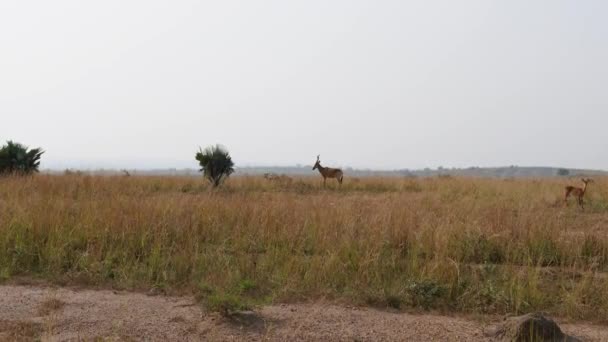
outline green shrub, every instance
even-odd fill
[[[208,146],[205,150],[200,149],[200,151],[196,154],[195,158],[199,163],[201,167],[200,171],[202,171],[205,178],[207,178],[214,187],[220,186],[219,185],[234,172],[233,163],[228,151],[222,145]]]
[[[426,309],[430,308],[436,305],[437,301],[447,292],[445,287],[432,280],[422,280],[418,281],[414,280],[416,281],[411,281],[407,287],[407,292],[412,306],[422,307]]]
[[[224,316],[229,316],[234,313],[238,311],[251,310],[252,307],[245,301],[242,297],[231,294],[224,293],[220,294],[216,293],[211,295],[206,298],[205,303],[207,309],[214,312],[218,312]]]
[[[41,156],[44,152],[41,148],[29,149],[25,146],[21,144],[8,141],[7,144],[0,148],[0,174],[13,174],[26,175],[38,171]]]

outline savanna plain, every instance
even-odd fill
[[[606,326],[608,320],[608,178],[596,178],[585,195],[585,210],[576,206],[574,198],[568,207],[563,202],[564,186],[581,182],[576,178],[514,179],[485,179],[446,177],[424,178],[346,178],[342,186],[330,181],[325,189],[319,177],[282,178],[273,182],[257,176],[235,176],[215,190],[200,178],[184,177],[61,175],[42,174],[29,177],[0,177],[0,280],[7,286],[25,282],[160,294],[164,296],[193,296],[198,306],[222,316],[272,305],[304,304],[318,301],[340,305],[398,311],[479,317],[522,314],[539,310],[568,321],[583,321]]]

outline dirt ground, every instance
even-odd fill
[[[149,296],[145,294],[102,290],[78,290],[63,288],[24,286],[0,286],[0,340],[31,340],[54,341],[94,340],[98,339],[136,341],[140,340],[153,341],[179,340],[186,341],[489,341],[485,333],[499,322],[490,320],[486,323],[469,319],[431,315],[416,315],[320,303],[312,304],[289,304],[264,307],[253,313],[245,313],[228,320],[216,314],[206,312],[190,297]],[[608,327],[580,324],[560,324],[564,332],[586,341],[608,341]]]

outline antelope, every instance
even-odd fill
[[[264,177],[266,180],[273,181],[279,179],[279,175],[278,175],[275,173],[264,173]]]
[[[313,167],[312,170],[318,169],[319,172],[323,178],[324,182],[323,181],[324,188],[326,185],[326,179],[329,178],[336,178],[339,184],[341,185],[343,180],[343,172],[342,170],[338,168],[334,168],[324,167],[320,164],[320,155],[318,155],[317,158],[316,162]]]
[[[583,188],[571,186],[566,186],[565,189],[565,204],[568,205],[568,197],[571,195],[577,198],[578,205],[583,209],[584,209],[583,199],[589,182],[593,182],[593,180],[588,178],[587,179],[583,178],[584,179],[581,179],[584,184]]]
[[[291,184],[292,180],[292,178],[284,174],[269,173],[265,173],[264,176],[265,179],[271,182],[276,182],[284,184]]]

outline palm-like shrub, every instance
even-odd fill
[[[0,174],[13,174],[26,175],[38,171],[41,155],[45,152],[40,148],[30,149],[23,145],[9,140],[8,143],[0,148]]]
[[[204,150],[201,148],[195,157],[201,167],[200,171],[202,171],[205,178],[209,180],[214,187],[218,186],[234,172],[233,163],[228,151],[222,145],[217,145],[213,146],[209,146]]]

